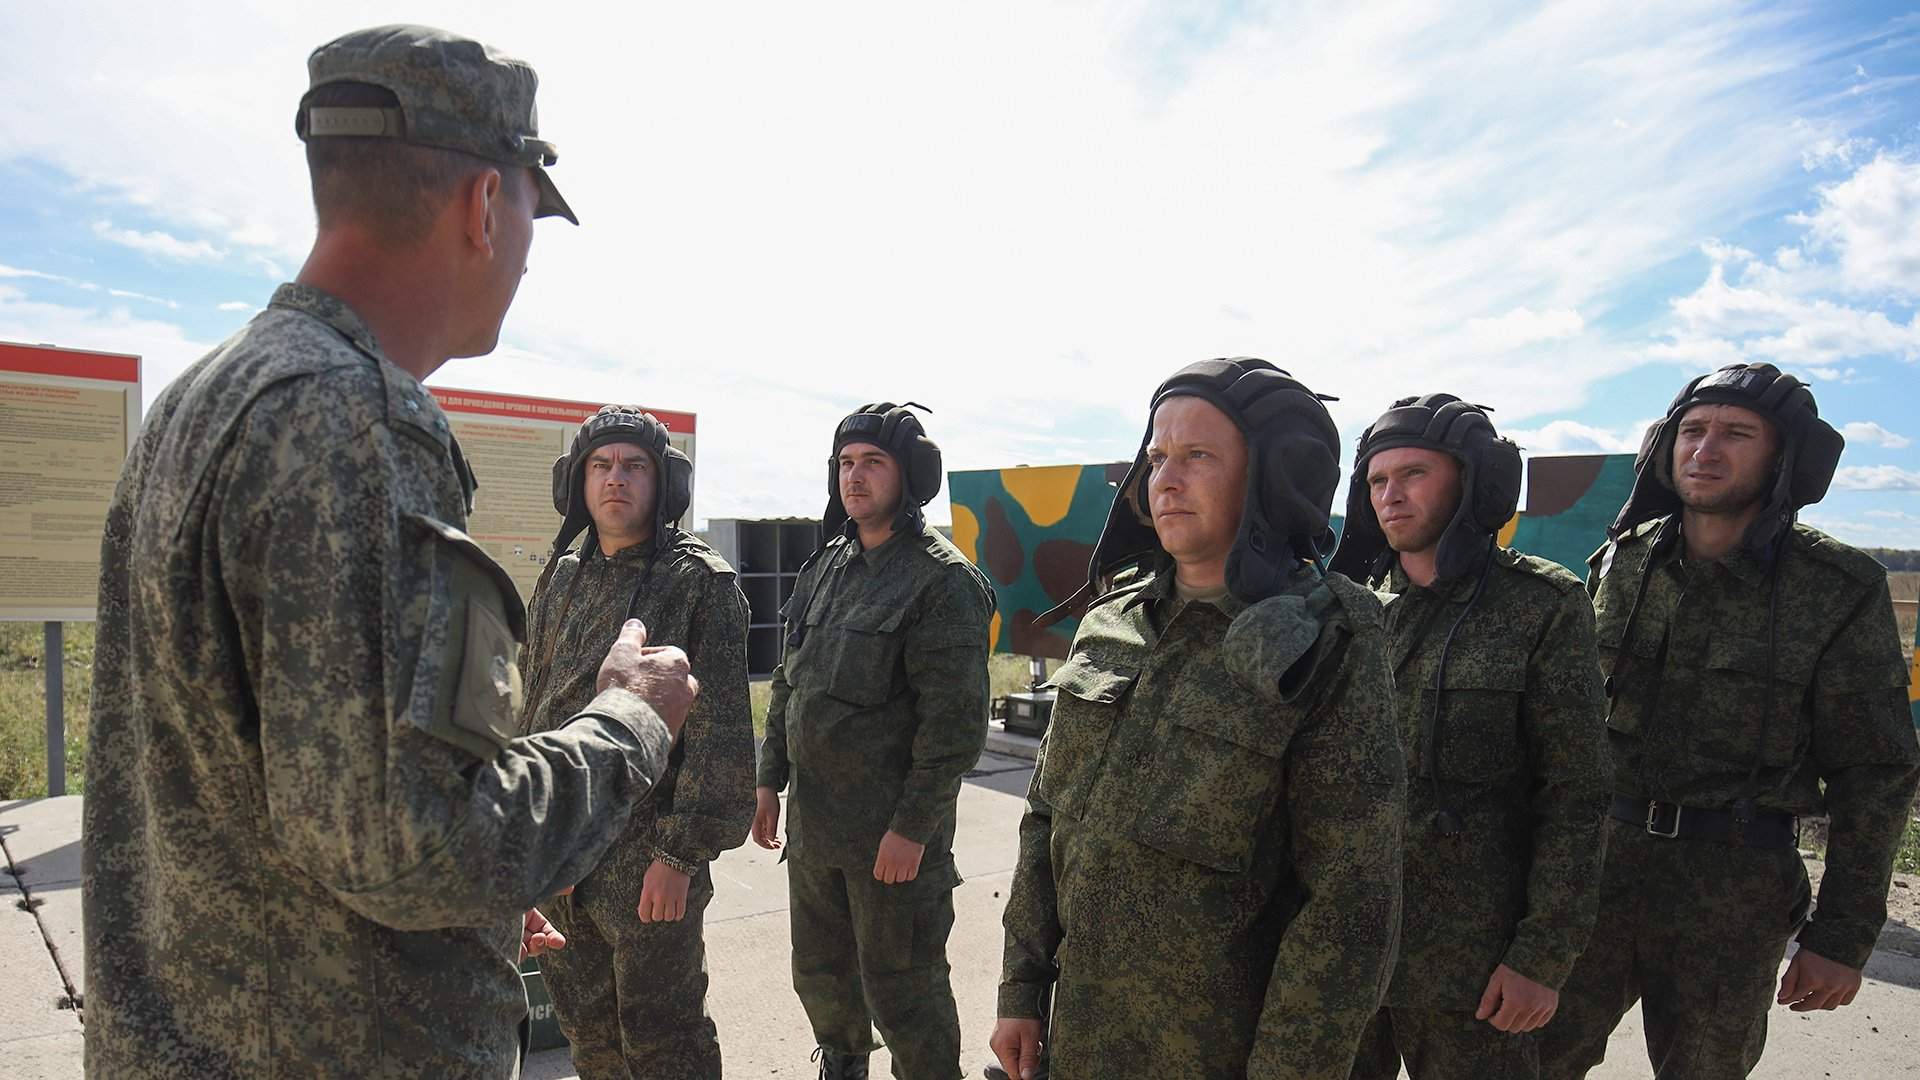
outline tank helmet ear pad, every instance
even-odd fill
[[[576,536],[593,524],[583,495],[587,459],[596,448],[615,442],[638,445],[652,455],[659,472],[654,511],[655,537],[661,537],[685,515],[691,503],[692,460],[670,444],[668,428],[657,417],[634,406],[606,405],[579,426],[567,452],[556,459],[552,468],[552,496],[555,509],[564,517],[552,551],[555,558],[564,552]]]
[[[1609,537],[1618,538],[1645,522],[1677,513],[1683,508],[1672,477],[1672,457],[1679,424],[1688,412],[1699,405],[1735,405],[1766,417],[1779,436],[1780,454],[1773,483],[1762,511],[1749,528],[1743,544],[1758,552],[1767,552],[1792,524],[1800,508],[1819,502],[1828,490],[1845,446],[1844,437],[1820,416],[1808,384],[1768,363],[1732,364],[1691,380],[1674,399],[1665,415],[1647,430],[1635,462],[1635,480],[1627,500],[1609,529]]]
[[[920,528],[921,508],[938,494],[944,477],[941,449],[927,434],[915,409],[931,413],[925,406],[910,401],[897,405],[891,402],[868,403],[849,415],[836,426],[827,469],[828,504],[822,518],[821,545],[843,532],[848,518],[839,493],[837,459],[843,447],[860,442],[875,445],[892,457],[901,468],[904,493],[895,531]]]
[[[1120,485],[1089,564],[1088,584],[1078,595],[1042,617],[1048,624],[1069,613],[1077,603],[1098,593],[1100,582],[1128,566],[1164,555],[1149,513],[1147,448],[1152,436],[1152,414],[1168,398],[1193,395],[1211,403],[1232,419],[1247,443],[1246,497],[1239,529],[1227,562],[1226,585],[1233,595],[1249,604],[1275,594],[1302,561],[1319,562],[1332,549],[1329,509],[1338,478],[1339,434],[1322,397],[1272,363],[1252,357],[1208,359],[1184,367],[1154,390],[1148,423],[1132,466]]]
[[[1468,573],[1484,556],[1488,542],[1512,517],[1518,505],[1522,473],[1519,447],[1499,436],[1489,417],[1490,408],[1463,401],[1452,394],[1438,393],[1401,398],[1362,434],[1357,445],[1347,499],[1345,526],[1332,568],[1359,581],[1379,576],[1391,565],[1393,553],[1372,507],[1367,477],[1370,458],[1382,451],[1410,447],[1447,453],[1461,466],[1461,497],[1454,515],[1443,531],[1436,552],[1437,577],[1447,580]]]

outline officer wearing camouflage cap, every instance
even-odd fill
[[[678,526],[691,501],[692,465],[657,418],[632,407],[607,405],[581,425],[567,453],[554,461],[554,504],[564,520],[529,607],[527,647],[520,654],[527,701],[520,720],[523,734],[556,729],[594,697],[598,662],[626,619],[641,618],[653,643],[681,645],[702,685],[655,795],[634,811],[624,833],[574,891],[541,904],[567,945],[541,962],[556,1014],[582,1078],[664,1076],[693,1079],[721,1076],[721,1056],[714,1023],[704,1010],[707,985],[702,916],[715,891],[709,863],[744,841],[753,810],[754,749],[746,664],[747,604],[732,569],[714,550]],[[584,531],[578,551],[567,548]]]
[[[1769,364],[1732,364],[1688,382],[1643,441],[1631,495],[1589,565],[1608,712],[1614,791],[1597,926],[1562,993],[1559,1016],[1541,1034],[1543,1076],[1577,1078],[1602,1061],[1610,1033],[1637,998],[1641,1002],[1648,1054],[1658,1079],[1746,1077],[1764,1051],[1770,1004],[1805,1012],[1849,1005],[1883,923],[1892,862],[1920,779],[1920,750],[1905,702],[1906,677],[1885,571],[1870,557],[1796,521],[1797,511],[1825,495],[1844,441],[1821,417],[1807,385]],[[1825,813],[1830,820],[1826,867],[1816,905],[1796,843],[1798,819]],[[1775,987],[1781,958],[1796,937],[1799,948]]]
[[[1395,679],[1394,702],[1409,771],[1405,891],[1399,961],[1384,1005],[1370,1027],[1353,1073],[1355,1080],[1394,1080],[1404,1067],[1413,1080],[1530,1080],[1539,1073],[1535,1031],[1553,1018],[1559,989],[1590,934],[1597,900],[1609,779],[1593,614],[1576,577],[1554,564],[1498,546],[1497,535],[1516,510],[1521,478],[1519,449],[1497,434],[1485,409],[1445,393],[1400,399],[1363,434],[1357,449],[1336,569],[1371,582],[1383,597]]]
[[[1089,589],[1129,574],[1082,615],[1070,655],[1052,677],[1060,693],[1031,783],[1005,919],[1005,949],[992,1049],[1008,1076],[1033,1077],[1039,1066],[1046,995],[1052,989],[1051,1025],[1044,1033],[1056,1077],[1345,1078],[1386,985],[1399,916],[1405,781],[1378,598],[1321,565],[1338,471],[1339,435],[1320,397],[1267,361],[1241,357],[1201,362],[1180,370],[1153,394],[1148,430],[1091,558]]]
[[[534,128],[534,72],[468,39],[417,26],[350,33],[314,51],[296,127],[306,141],[320,232],[300,274],[251,322],[161,392],[127,462],[105,526],[84,827],[87,1073],[100,1077],[417,1076],[496,1078],[513,1075],[526,1003],[516,965],[521,949],[556,942],[530,904],[586,877],[666,770],[670,747],[697,688],[679,648],[647,646],[640,623],[628,624],[598,670],[595,695],[560,729],[516,739],[520,686],[512,660],[525,618],[513,581],[463,531],[477,484],[423,378],[452,357],[490,352],[525,266],[535,216],[569,213],[542,170],[555,156]]]
[[[937,494],[942,476],[940,451],[909,406],[884,402],[864,406],[837,425],[828,470],[822,546],[802,569],[784,612],[787,635],[782,663],[775,670],[759,771],[753,839],[764,848],[778,848],[781,789],[788,790],[786,856],[789,877],[793,982],[811,1023],[823,1080],[865,1080],[876,1025],[890,1052],[896,1078],[951,1080],[960,1075],[958,1020],[945,946],[954,918],[952,891],[961,882],[952,855],[959,785],[984,748],[988,701],[988,629],[994,602],[985,576],[925,519],[921,508]]]

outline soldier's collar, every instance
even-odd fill
[[[1684,565],[1690,570],[1718,564],[1738,580],[1746,584],[1758,584],[1765,579],[1767,570],[1766,560],[1748,544],[1741,543],[1720,558],[1709,563],[1693,563],[1685,559],[1685,545],[1682,520],[1675,514],[1672,535],[1674,539],[1667,554],[1670,560]],[[1655,559],[1660,560],[1660,553],[1656,553]]]
[[[1127,610],[1141,603],[1152,602],[1157,606],[1174,598],[1177,594],[1176,581],[1176,571],[1172,565],[1166,565],[1155,568],[1144,584],[1123,602],[1122,610]],[[1209,601],[1230,619],[1235,617],[1249,605],[1230,592],[1218,601]]]
[[[1476,574],[1464,574],[1450,579],[1438,579],[1425,589],[1443,599],[1450,601],[1461,601],[1468,598],[1476,582]],[[1384,581],[1387,591],[1396,596],[1402,596],[1417,587],[1406,574],[1396,555]]]
[[[324,322],[370,356],[386,360],[372,331],[362,319],[342,300],[314,287],[296,282],[288,282],[277,287],[268,306],[297,311]]]
[[[908,530],[896,530],[881,544],[870,550],[859,545],[857,530],[848,537],[848,547],[851,553],[847,561],[864,560],[868,567],[876,572],[882,571],[899,556],[899,552],[912,544],[914,533]]]

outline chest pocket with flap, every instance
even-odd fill
[[[1037,787],[1043,799],[1057,811],[1076,818],[1082,816],[1123,703],[1139,676],[1139,668],[1077,652],[1056,670],[1048,684],[1059,691],[1044,741]]]

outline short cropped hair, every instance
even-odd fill
[[[399,248],[418,243],[427,236],[445,204],[464,181],[486,168],[500,171],[503,191],[511,195],[528,181],[524,169],[485,160],[459,151],[416,145],[385,137],[328,136],[306,140],[306,151],[317,221],[322,230],[353,222],[370,230],[386,248]],[[311,91],[303,103],[308,107],[396,107],[398,99],[387,89],[365,83],[343,82],[326,84]]]

